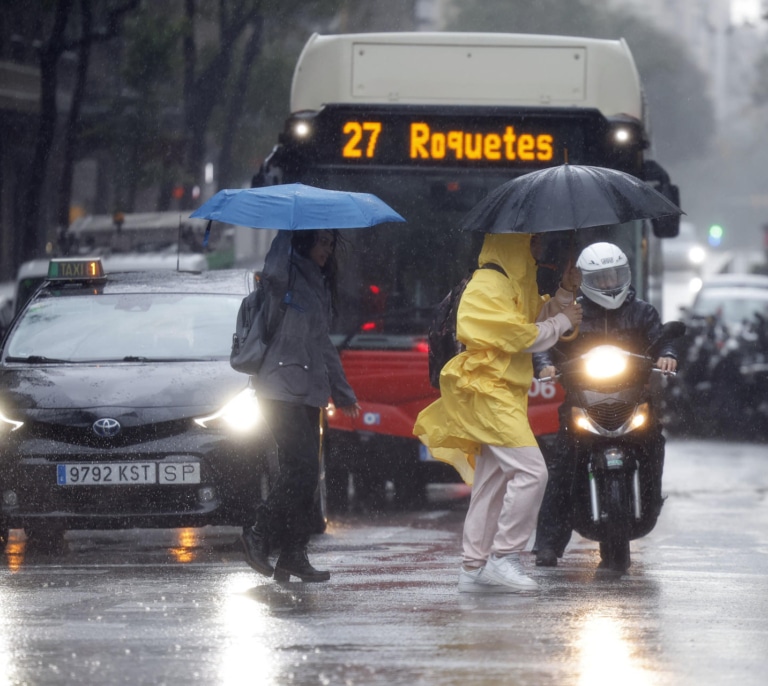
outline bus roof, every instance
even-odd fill
[[[319,110],[324,105],[333,103],[516,106],[546,107],[550,106],[596,108],[605,116],[628,115],[643,121],[643,101],[640,80],[634,60],[626,41],[530,34],[426,32],[396,32],[355,34],[312,35],[301,53],[294,74],[290,102],[292,112]]]

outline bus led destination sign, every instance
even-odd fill
[[[549,134],[540,134],[536,136],[526,133],[517,134],[513,126],[506,126],[503,132],[478,132],[461,130],[435,131],[427,123],[419,122],[410,125],[409,150],[411,159],[429,159],[438,160],[447,159],[458,160],[513,161],[518,159],[526,161],[551,161],[553,157],[553,136]]]
[[[513,123],[495,122],[482,126],[440,122],[363,119],[348,119],[341,122],[340,155],[345,161],[378,164],[398,164],[471,165],[476,162],[487,166],[516,164],[546,164],[552,162],[559,144],[555,131],[529,129]]]

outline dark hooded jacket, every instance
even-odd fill
[[[274,333],[258,375],[253,378],[253,385],[259,397],[325,408],[330,397],[338,407],[355,404],[356,397],[344,374],[338,353],[329,336],[329,330],[332,314],[332,303],[330,289],[320,268],[316,263],[292,250],[290,231],[280,231],[274,240],[266,257],[262,277],[267,293],[268,329]]]
[[[552,365],[557,366],[562,362],[582,354],[595,346],[603,344],[612,344],[636,354],[645,354],[650,345],[662,334],[662,323],[658,312],[653,305],[637,298],[634,288],[630,287],[625,301],[618,309],[610,310],[602,307],[585,297],[581,299],[583,310],[583,317],[578,336],[571,342],[558,341],[557,345],[545,352],[534,354],[534,371],[537,376],[544,367]],[[677,358],[676,348],[670,343],[666,343],[654,356]]]

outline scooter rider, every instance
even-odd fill
[[[653,305],[636,297],[634,288],[630,285],[631,273],[626,255],[614,244],[602,242],[587,246],[581,253],[576,263],[582,278],[580,290],[583,295],[583,318],[577,338],[567,342],[562,340],[548,351],[534,354],[534,372],[538,378],[554,376],[558,363],[581,354],[599,344],[611,343],[637,354],[644,354],[648,348],[661,334],[662,324],[659,314]],[[573,401],[567,394],[559,410],[560,427],[553,450],[544,451],[549,477],[539,514],[534,548],[537,566],[556,566],[570,538],[572,530],[572,487],[576,462],[571,453],[573,445],[568,422]],[[660,423],[656,422],[655,426],[649,427],[646,448],[649,467],[641,477],[641,495],[647,507],[648,532],[653,528],[663,503],[661,491],[665,441]],[[665,372],[674,372],[677,367],[677,356],[674,346],[666,343],[659,352],[656,367]]]

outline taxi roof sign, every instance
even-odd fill
[[[63,280],[75,280],[79,281],[88,280],[101,280],[105,279],[105,275],[102,263],[100,258],[56,258],[50,260],[48,270],[47,279],[60,281]]]

